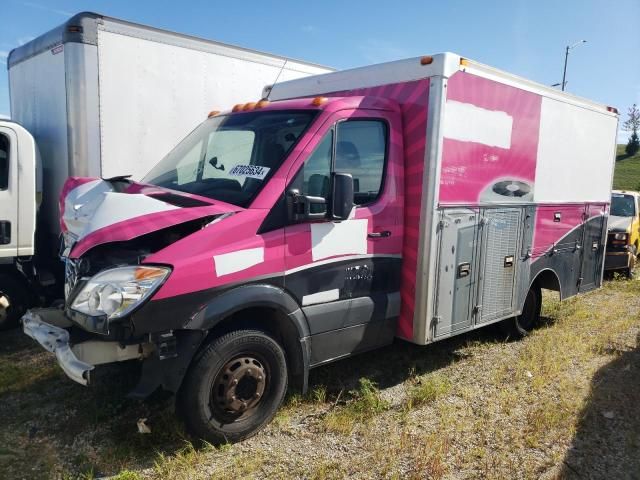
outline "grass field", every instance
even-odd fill
[[[613,189],[623,189],[640,191],[640,152],[632,157],[628,157],[625,153],[625,145],[618,145],[613,185]]]
[[[5,333],[0,348],[0,478],[36,478],[89,479],[115,474],[117,480],[241,478],[430,478],[434,479],[633,478],[640,470],[640,280],[615,280],[606,282],[603,289],[559,303],[556,294],[544,295],[543,325],[522,341],[505,340],[497,328],[486,328],[425,347],[400,343],[311,371],[311,391],[307,396],[290,395],[273,422],[261,433],[245,442],[216,448],[196,442],[185,433],[166,398],[139,403],[122,399],[121,382],[116,381],[111,388],[86,389],[67,379],[49,355],[18,331]],[[135,422],[146,417],[151,434],[138,434]]]

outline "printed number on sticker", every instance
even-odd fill
[[[236,176],[240,176],[263,180],[269,172],[270,168],[262,166],[250,165],[236,165],[229,171],[229,175]]]

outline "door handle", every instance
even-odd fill
[[[457,273],[457,277],[459,278],[463,278],[469,276],[471,271],[471,266],[469,262],[465,262],[458,265]]]
[[[374,232],[368,233],[368,237],[371,238],[381,238],[386,237],[384,238],[391,236],[391,232],[387,230],[383,230],[385,231],[378,232]]]
[[[512,267],[514,264],[514,255],[504,256],[504,266],[505,268]]]

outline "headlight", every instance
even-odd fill
[[[627,240],[627,233],[617,233],[614,235],[614,239],[617,240]]]
[[[73,301],[71,305],[72,309],[91,316],[99,316],[106,315],[109,319],[122,317],[130,312],[139,304],[154,293],[171,271],[167,268],[143,266],[135,267],[121,267],[103,271],[90,279]]]

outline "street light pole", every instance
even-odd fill
[[[566,46],[565,55],[564,67],[563,72],[563,76],[561,86],[562,84],[562,91],[564,91],[566,86],[566,75],[569,52],[569,51],[574,48],[581,44],[586,43],[586,40],[581,40],[569,46]]]

